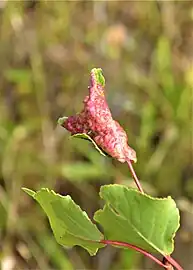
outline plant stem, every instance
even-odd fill
[[[173,258],[168,255],[164,256],[167,261],[178,270],[183,270],[183,269]]]
[[[133,249],[134,250],[141,253],[147,257],[148,257],[159,265],[169,270],[170,269],[169,267],[171,266],[165,264],[148,252],[143,249],[131,244],[124,242],[120,241],[108,240],[101,240],[100,243],[107,245],[119,246]],[[168,255],[164,255],[164,258],[173,266],[178,270],[183,270],[183,269],[173,258]]]
[[[151,254],[144,250],[136,246],[125,242],[109,240],[101,240],[100,242],[107,245],[111,245],[125,247],[133,249],[145,255],[145,256],[150,258],[151,259],[159,265],[167,269],[168,267],[165,265],[155,257]],[[179,270],[181,270],[180,268]]]
[[[127,162],[133,178],[137,187],[140,192],[144,194],[144,192],[138,178],[132,165],[131,160],[128,160]]]

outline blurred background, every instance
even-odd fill
[[[57,118],[70,115],[82,110],[82,102],[88,91],[89,74],[92,67],[102,67],[106,81],[106,96],[114,118],[121,123],[128,135],[129,143],[137,152],[138,162],[134,166],[146,192],[154,196],[172,196],[181,210],[181,227],[177,235],[174,256],[183,266],[187,270],[193,269],[193,192],[192,140],[193,56],[193,1],[29,1],[12,1],[0,0],[0,184],[0,253],[1,269],[35,269],[39,270],[50,269],[94,269],[98,270],[119,269],[158,269],[153,263],[133,251],[108,247],[100,250],[95,257],[90,257],[86,251],[79,247],[68,249],[57,244],[53,236],[47,219],[41,207],[22,191],[21,186],[37,190],[42,187],[48,187],[63,195],[68,194],[92,217],[94,212],[103,205],[98,194],[101,185],[115,183],[133,186],[133,181],[126,165],[101,156],[88,142],[76,139],[69,139],[69,133],[57,125]]]

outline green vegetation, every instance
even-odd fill
[[[36,192],[23,187],[23,190],[35,199],[42,207],[49,218],[50,224],[57,242],[63,246],[72,247],[76,245],[80,246],[86,249],[90,255],[96,255],[98,249],[104,247],[104,244],[110,244],[124,248],[128,246],[129,248],[134,247],[147,256],[148,252],[158,253],[165,257],[169,255],[173,252],[174,248],[173,238],[179,226],[179,212],[174,202],[171,198],[161,199],[157,199],[121,185],[113,184],[115,185],[105,185],[101,187],[100,195],[106,202],[103,210],[98,210],[94,216],[94,220],[101,224],[104,229],[104,235],[101,233],[88,217],[86,213],[82,211],[78,205],[76,205],[69,195],[63,196],[44,188]],[[182,269],[180,266],[175,269]]]
[[[152,262],[146,260],[136,252],[108,247],[101,249],[96,256],[90,257],[87,252],[78,247],[64,248],[56,243],[47,220],[41,208],[22,191],[22,187],[38,190],[43,187],[47,187],[63,195],[69,194],[81,208],[91,218],[96,210],[102,208],[98,193],[101,185],[110,184],[121,184],[134,187],[126,165],[103,157],[85,140],[69,140],[67,132],[56,124],[57,119],[63,115],[71,115],[82,109],[82,100],[87,92],[88,74],[92,68],[98,66],[103,69],[107,83],[106,95],[114,118],[120,122],[127,132],[130,145],[136,150],[138,161],[134,166],[141,180],[144,190],[153,196],[163,197],[170,195],[174,198],[182,212],[181,229],[177,237],[174,256],[186,270],[192,270],[192,200],[193,196],[192,145],[192,95],[193,81],[192,30],[193,10],[191,1],[152,1],[148,2],[134,1],[117,2],[87,1],[42,1],[36,2],[0,1],[0,10],[0,154],[1,171],[0,182],[0,260],[3,268],[9,262],[9,269],[106,269],[156,269]]]

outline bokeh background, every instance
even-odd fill
[[[58,117],[70,115],[82,110],[82,102],[87,92],[90,70],[94,67],[102,67],[106,80],[106,96],[114,118],[121,123],[128,135],[130,145],[137,151],[138,161],[135,168],[145,190],[153,196],[172,196],[181,210],[181,228],[177,235],[174,256],[187,270],[193,270],[193,195],[192,138],[193,56],[193,1],[29,1],[9,1],[1,0],[0,5],[0,180],[0,259],[3,270],[20,269],[35,269],[39,270],[50,269],[95,269],[99,270],[118,269],[158,269],[153,263],[132,251],[108,247],[99,251],[97,256],[91,258],[86,251],[78,247],[67,249],[57,244],[53,236],[47,219],[41,208],[20,189],[26,187],[36,190],[42,187],[49,187],[62,194],[68,194],[91,216],[102,204],[98,194],[101,185],[115,183],[133,186],[131,176],[126,165],[99,155],[88,142],[69,138],[69,133],[57,125]]]

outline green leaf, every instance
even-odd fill
[[[97,151],[99,151],[100,154],[104,156],[108,156],[108,154],[106,153],[100,148],[98,146],[95,142],[88,134],[84,133],[77,133],[79,134],[75,134],[70,137],[73,138],[78,138],[90,141],[93,144]]]
[[[96,212],[94,218],[98,222],[103,226],[105,235],[109,240],[124,241],[133,244],[150,252],[157,252],[163,254],[171,254],[174,248],[173,239],[177,230],[179,227],[179,212],[175,204],[174,200],[169,197],[163,199],[153,198],[134,190],[121,185],[108,185],[101,187],[100,196],[104,199],[106,203],[103,209]]]
[[[49,219],[52,230],[56,239],[59,244],[70,247],[78,245],[86,249],[91,255],[95,255],[98,249],[104,246],[104,245],[95,242],[97,242],[104,238],[101,232],[97,228],[91,221],[87,215],[86,212],[82,211],[80,207],[72,200],[70,196],[62,196],[54,192],[44,188],[43,188],[37,192],[33,193],[34,191],[27,189],[22,189],[34,198],[41,206],[47,215]]]

